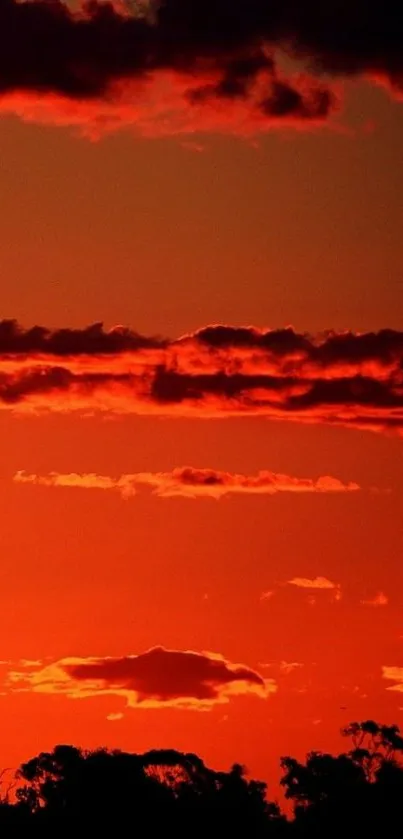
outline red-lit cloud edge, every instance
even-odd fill
[[[218,418],[258,416],[301,423],[320,423],[403,434],[403,332],[387,329],[369,333],[329,332],[316,336],[297,332],[291,328],[264,330],[253,327],[209,326],[176,339],[148,338],[121,326],[106,332],[99,323],[81,330],[68,328],[53,330],[38,326],[25,330],[14,321],[1,321],[0,326],[0,408],[20,412],[37,413],[42,411],[150,415],[172,417]]]

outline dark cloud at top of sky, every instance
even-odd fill
[[[392,87],[401,85],[403,74],[403,25],[400,4],[395,0],[327,0],[208,0],[169,0],[139,5],[126,13],[107,2],[92,0],[74,12],[60,0],[27,0],[0,0],[0,95],[22,92],[57,95],[80,101],[110,97],[114,83],[126,80],[146,81],[159,72],[169,71],[193,81],[183,95],[190,105],[202,106],[217,101],[228,108],[234,101],[247,103],[260,120],[324,121],[333,111],[337,103],[330,86],[313,80],[284,79],[277,69],[276,51],[280,50],[303,62],[309,72],[318,75],[324,73],[348,76],[360,74],[387,80]]]
[[[166,71],[194,80],[188,90],[184,89],[184,98],[189,105],[239,101],[249,103],[250,110],[260,119],[323,120],[333,109],[336,100],[330,90],[313,82],[302,86],[296,81],[283,81],[279,75],[273,57],[268,54],[263,32],[257,36],[239,27],[238,7],[217,8],[192,2],[183,6],[170,0],[158,6],[148,6],[147,13],[124,14],[110,3],[94,0],[82,5],[80,12],[73,12],[60,0],[49,3],[44,0],[0,0],[0,94],[20,92],[57,95],[81,101],[112,97],[113,83],[132,80],[145,82],[157,74]]]
[[[257,0],[189,0],[167,0],[161,4],[158,21],[164,31],[179,34],[187,45],[186,49],[198,51],[235,49],[259,41],[271,46],[281,46],[294,55],[306,59],[315,69],[338,74],[379,73],[396,80],[403,73],[403,20],[399,0],[328,0]]]
[[[74,96],[98,95],[112,79],[166,67],[181,70],[193,68],[199,59],[214,57],[228,74],[226,94],[231,95],[230,77],[241,85],[268,64],[257,50],[261,46],[282,46],[294,54],[308,59],[310,64],[331,73],[382,73],[394,79],[403,72],[403,26],[400,3],[396,0],[304,0],[170,0],[136,6],[136,14],[123,14],[111,4],[94,1],[82,5],[83,15],[74,14],[60,1],[31,0],[22,3],[15,0],[0,0],[1,61],[0,86],[50,88]]]

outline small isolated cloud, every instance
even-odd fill
[[[272,590],[266,590],[261,593],[260,598],[261,601],[266,601],[271,599],[274,595],[274,591]]]
[[[107,720],[112,722],[119,721],[124,718],[124,714],[121,712],[112,712],[108,714],[106,718]]]
[[[331,591],[334,601],[339,602],[342,598],[342,590],[340,584],[334,582],[325,577],[319,576],[313,578],[295,577],[289,580],[286,584],[312,592],[313,591]],[[316,595],[310,594],[307,601],[310,606],[315,606],[317,602],[317,598]]]
[[[388,686],[387,690],[401,692],[403,693],[403,666],[382,666],[382,679],[389,680],[395,682],[396,684]]]
[[[296,661],[277,660],[273,659],[272,661],[263,662],[259,662],[259,667],[263,670],[271,670],[279,676],[287,676],[296,671],[304,667],[304,663]]]
[[[294,671],[303,667],[303,664],[300,662],[293,662],[281,661],[280,664],[280,670],[284,675],[288,675]]]
[[[227,703],[232,696],[248,694],[266,698],[277,689],[274,681],[265,679],[257,672],[245,665],[232,663],[219,654],[202,652],[171,650],[161,647],[155,647],[141,654],[118,657],[92,658],[63,658],[44,667],[22,669],[9,672],[8,683],[11,690],[64,695],[73,699],[80,699],[102,695],[116,695],[124,698],[129,708],[143,708],[178,707],[185,709],[206,710],[216,704]]]
[[[336,478],[327,476],[316,479],[296,477],[268,471],[261,471],[251,476],[204,468],[180,467],[168,472],[142,472],[122,475],[116,478],[92,473],[62,473],[52,472],[46,475],[40,475],[19,471],[14,476],[14,482],[51,487],[65,487],[86,489],[111,490],[118,492],[126,499],[134,496],[141,487],[150,489],[154,495],[162,498],[177,497],[195,498],[204,497],[219,499],[224,496],[233,494],[252,495],[271,495],[284,492],[301,494],[308,493],[333,493],[354,492],[360,489],[359,485],[351,482],[346,484]]]
[[[378,607],[387,606],[389,602],[389,598],[383,592],[379,592],[372,598],[360,600],[362,604],[367,606]]]
[[[324,577],[319,576],[312,579],[308,578],[299,577],[295,577],[288,581],[288,584],[301,588],[308,589],[325,589],[329,590],[334,589],[339,589],[339,584],[337,584]]]

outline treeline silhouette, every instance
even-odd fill
[[[43,752],[22,765],[7,789],[3,776],[3,789],[0,801],[0,836],[13,835],[16,831],[63,835],[69,831],[117,835],[123,833],[135,837],[173,836],[178,837],[244,837],[250,839],[269,837],[340,837],[342,832],[359,837],[375,831],[384,836],[389,830],[398,835],[403,826],[403,739],[397,726],[381,725],[373,721],[351,723],[342,732],[350,741],[348,750],[336,756],[319,752],[310,752],[303,764],[291,757],[281,758],[282,777],[281,783],[292,806],[292,815],[286,817],[277,804],[269,800],[265,783],[248,778],[241,765],[235,765],[227,772],[213,771],[198,756],[170,750],[156,750],[140,755],[102,749],[87,751],[68,745],[57,745],[52,752]]]

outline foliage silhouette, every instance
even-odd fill
[[[360,723],[354,722],[342,730],[343,736],[351,738],[353,748],[346,753],[335,756],[315,752],[309,753],[304,765],[289,757],[283,758],[281,763],[284,774],[281,783],[285,789],[285,796],[294,802],[295,824],[303,836],[340,836],[341,830],[362,835],[367,831],[372,835],[375,830],[385,833],[402,823],[403,777],[403,741],[397,726],[385,726],[369,720]]]
[[[304,764],[291,757],[282,758],[282,786],[293,807],[293,818],[286,818],[277,805],[267,799],[265,783],[247,778],[243,767],[237,764],[227,772],[211,770],[198,756],[171,750],[154,750],[141,755],[103,749],[88,752],[69,745],[57,745],[52,752],[43,752],[22,765],[16,774],[15,785],[4,792],[0,802],[0,832],[6,836],[20,830],[36,830],[55,835],[76,831],[128,832],[135,836],[157,837],[163,832],[174,833],[176,837],[223,837],[232,835],[255,839],[291,837],[336,837],[343,831],[360,835],[367,831],[389,831],[402,824],[403,779],[403,740],[397,726],[384,726],[370,720],[348,725],[341,734],[351,739],[351,749],[337,756],[311,751]]]

